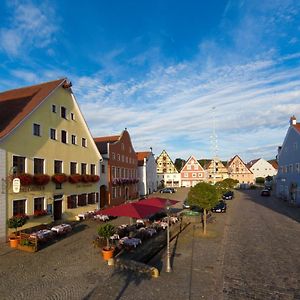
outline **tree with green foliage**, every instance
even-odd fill
[[[203,209],[203,234],[206,234],[206,228],[207,210],[208,210],[212,209],[218,202],[220,196],[219,192],[214,185],[211,185],[207,183],[201,182],[191,188],[188,194],[188,203],[191,205],[197,206]]]
[[[115,232],[115,228],[112,224],[108,223],[108,224],[103,225],[98,228],[97,231],[98,235],[101,237],[106,239],[106,244],[107,242],[106,249],[106,250],[110,250],[111,248],[110,242],[110,238]]]
[[[221,194],[226,193],[228,191],[232,190],[239,182],[239,181],[234,179],[228,178],[227,178],[222,181],[216,183],[215,185],[217,189],[218,189]]]
[[[261,177],[257,177],[255,180],[256,184],[258,184],[263,185],[265,182],[265,178]]]

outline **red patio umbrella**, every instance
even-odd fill
[[[162,208],[166,208],[167,204],[167,202],[169,202],[169,206],[175,205],[175,204],[179,202],[180,201],[168,199],[157,197],[153,197],[155,198],[150,198],[142,200],[137,203],[139,203],[143,205],[149,206],[153,206]]]
[[[142,219],[152,215],[156,213],[162,209],[161,207],[141,204],[139,202],[135,202],[133,203],[129,203],[109,208],[103,210],[99,210],[96,214],[99,214],[111,216],[125,216],[133,218]]]

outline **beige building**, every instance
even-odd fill
[[[215,157],[217,158],[214,158],[206,164],[204,168],[205,168],[206,172],[207,181],[213,183],[221,181],[229,177],[228,171],[227,169],[219,158]]]
[[[98,185],[99,177],[99,161],[102,157],[99,153],[73,94],[70,82],[64,79],[54,81],[17,89],[0,93],[0,178],[1,182],[0,239],[6,239],[8,231],[5,220],[17,214],[27,214],[30,218],[24,228],[57,220],[74,219],[78,213],[96,209],[99,198],[99,189]],[[19,178],[21,183],[20,190],[13,192],[13,178]]]
[[[181,179],[180,174],[177,170],[173,162],[166,151],[164,149],[161,154],[157,157],[156,161],[157,165],[157,175],[158,185],[162,186],[171,187],[179,187],[181,184]]]
[[[248,169],[246,165],[241,158],[237,155],[236,155],[228,162],[227,166],[229,177],[230,178],[237,180],[241,183],[251,184],[254,183],[254,177],[252,172]]]

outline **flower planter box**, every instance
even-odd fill
[[[32,253],[37,252],[37,250],[35,246],[31,246],[18,244],[17,249],[20,250]]]

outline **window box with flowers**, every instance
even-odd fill
[[[33,177],[33,181],[35,185],[43,186],[44,185],[48,184],[50,180],[50,176],[46,174],[35,174]]]
[[[90,177],[91,175],[90,175],[85,174],[81,175],[81,182],[85,183],[89,183],[90,181]]]
[[[78,174],[73,174],[71,175],[70,175],[68,179],[70,183],[75,184],[79,183],[80,181],[81,183],[82,175]]]
[[[34,217],[39,217],[44,216],[48,214],[46,210],[35,210],[34,213]]]
[[[91,182],[95,182],[94,183],[99,181],[100,179],[101,178],[97,175],[91,175],[90,180]]]
[[[13,177],[15,178],[19,178],[20,180],[21,185],[24,186],[28,186],[33,184],[33,176],[31,174],[25,173],[20,173],[22,174],[17,174]]]
[[[61,184],[67,181],[68,180],[68,176],[66,174],[62,173],[57,173],[59,174],[54,174],[51,179],[52,179],[53,182],[57,184]]]

